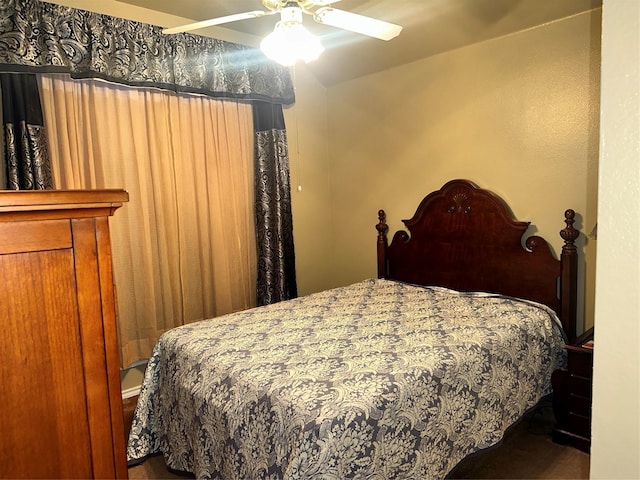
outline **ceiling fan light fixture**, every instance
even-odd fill
[[[286,66],[293,66],[298,60],[302,60],[307,63],[318,58],[324,50],[324,48],[318,38],[311,34],[302,24],[302,10],[297,7],[284,7],[281,12],[281,20],[276,25],[273,32],[263,39],[260,46],[266,56],[279,63]]]

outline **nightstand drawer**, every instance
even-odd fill
[[[570,413],[574,413],[584,417],[591,418],[591,398],[589,398],[573,395],[575,394],[570,394]]]
[[[590,329],[571,343],[565,346],[567,353],[567,367],[554,371],[551,379],[554,392],[554,414],[557,422],[552,433],[554,441],[561,443],[569,443],[586,452],[590,451],[591,420],[592,414],[591,404],[592,394],[593,359],[593,329]]]
[[[592,386],[591,379],[585,378],[571,374],[569,377],[569,390],[570,394],[590,399],[592,396]]]
[[[568,430],[574,434],[578,435],[583,437],[590,438],[591,430],[591,419],[574,413],[570,413],[568,419]]]
[[[591,352],[575,351],[569,350],[568,355],[568,369],[572,375],[580,376],[586,378],[592,378],[593,374],[593,356]]]

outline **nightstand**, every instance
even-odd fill
[[[554,372],[552,376],[553,396],[553,406],[556,422],[552,435],[553,440],[557,443],[573,445],[583,451],[590,453],[591,435],[591,412],[592,390],[593,354],[593,328],[591,328],[573,342],[565,347],[567,351],[567,367]]]

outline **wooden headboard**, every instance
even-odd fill
[[[577,274],[577,250],[574,243],[580,232],[573,227],[575,212],[567,209],[564,215],[565,228],[559,232],[564,241],[560,260],[556,259],[547,241],[539,236],[529,236],[523,244],[523,237],[530,223],[516,220],[507,205],[500,197],[465,180],[453,180],[423,198],[412,219],[403,221],[409,232],[399,231],[394,234],[391,244],[387,241],[386,213],[379,210],[377,254],[378,266],[378,277],[425,285],[436,285],[463,291],[481,291],[528,299],[547,305],[558,314],[569,340],[573,340],[576,335]]]

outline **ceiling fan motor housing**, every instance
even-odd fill
[[[299,6],[294,2],[290,2],[280,11],[281,17],[281,21],[287,24],[301,24],[303,21],[303,13]]]
[[[265,8],[276,12],[281,10],[287,6],[292,3],[297,6],[298,1],[286,0],[261,0],[261,1]]]
[[[264,7],[274,12],[278,12],[290,7],[296,7],[307,13],[311,13],[311,9],[315,7],[324,6],[335,2],[338,0],[261,0]]]

